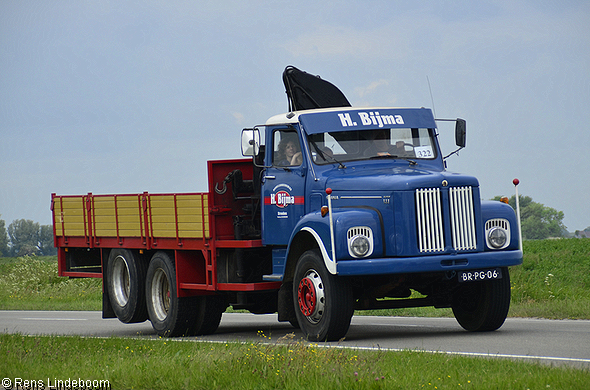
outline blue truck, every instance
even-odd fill
[[[282,73],[290,106],[287,113],[271,117],[266,123],[242,130],[242,153],[247,159],[208,161],[209,189],[207,193],[52,196],[55,241],[61,276],[103,278],[103,317],[129,322],[151,321],[156,332],[164,337],[214,333],[227,306],[255,313],[278,313],[278,320],[291,322],[311,341],[333,341],[345,338],[354,311],[431,306],[438,308],[451,308],[459,324],[468,331],[494,331],[503,325],[510,306],[509,267],[523,263],[516,212],[503,202],[481,200],[477,178],[447,171],[438,138],[437,121],[429,108],[353,107],[333,84],[290,66]],[[455,137],[458,148],[465,147],[466,123],[461,119],[455,119]]]

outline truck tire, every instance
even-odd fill
[[[145,298],[145,281],[147,264],[135,255],[132,251],[124,249],[112,249],[109,255],[107,266],[106,279],[106,287],[110,303],[117,318],[124,323],[132,323],[143,322],[148,319]]]
[[[228,305],[225,297],[218,295],[214,295],[212,296],[207,296],[193,297],[197,300],[196,307],[197,315],[193,330],[193,335],[206,335],[214,333],[217,329],[220,323],[223,312],[225,311]]]
[[[309,250],[301,255],[296,266],[293,287],[293,293],[296,316],[299,326],[309,341],[336,341],[345,336],[348,330],[353,313],[353,299],[351,287],[346,284],[345,280],[329,273],[318,250]]]
[[[154,329],[158,335],[169,337],[202,335],[214,333],[220,322],[222,314],[228,305],[223,296],[178,297],[176,282],[175,265],[173,259],[165,252],[157,252],[151,259],[146,278],[146,295],[148,315]]]
[[[453,298],[452,309],[455,317],[458,322],[465,330],[472,331],[494,331],[502,326],[507,316],[509,310],[511,293],[510,288],[510,280],[508,268],[502,268],[502,279],[468,283],[460,287]]]

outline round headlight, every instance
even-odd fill
[[[507,239],[507,234],[505,230],[499,227],[494,227],[488,231],[488,241],[493,248],[495,249],[499,249],[503,247],[506,243]]]
[[[365,256],[368,252],[370,248],[370,244],[368,238],[364,236],[358,236],[354,238],[353,238],[351,242],[350,243],[350,248],[353,255],[359,257]]]

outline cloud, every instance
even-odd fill
[[[232,112],[231,114],[234,118],[238,124],[244,123],[244,120],[245,118],[243,114],[239,112]]]
[[[372,82],[368,85],[355,88],[355,89],[354,93],[361,98],[362,98],[372,93],[378,88],[382,86],[386,86],[389,85],[389,81],[385,79],[380,79]]]
[[[348,26],[320,25],[287,42],[283,47],[288,53],[295,57],[317,57],[326,58],[343,56],[374,61],[379,58],[401,58],[406,50],[397,50],[407,45],[401,34],[397,34],[387,26],[383,26],[377,29],[365,30],[355,29]]]

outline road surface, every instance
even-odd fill
[[[590,369],[590,320],[553,320],[508,318],[504,326],[495,332],[473,333],[464,331],[453,318],[380,317],[366,316],[354,316],[347,337],[342,342],[325,343],[325,345],[363,349],[414,350],[462,355],[522,359],[557,365],[563,364]],[[116,319],[101,319],[101,312],[83,311],[0,311],[0,332],[30,335],[76,335],[100,337],[135,337],[158,338],[148,321],[137,324],[122,324]],[[262,315],[235,313],[224,313],[219,329],[214,335],[194,337],[190,339],[219,342],[234,341],[246,342],[250,341],[276,342],[283,336],[294,333],[294,340],[301,340],[302,333],[287,323],[278,323],[276,314]],[[260,330],[265,337],[259,335]]]

